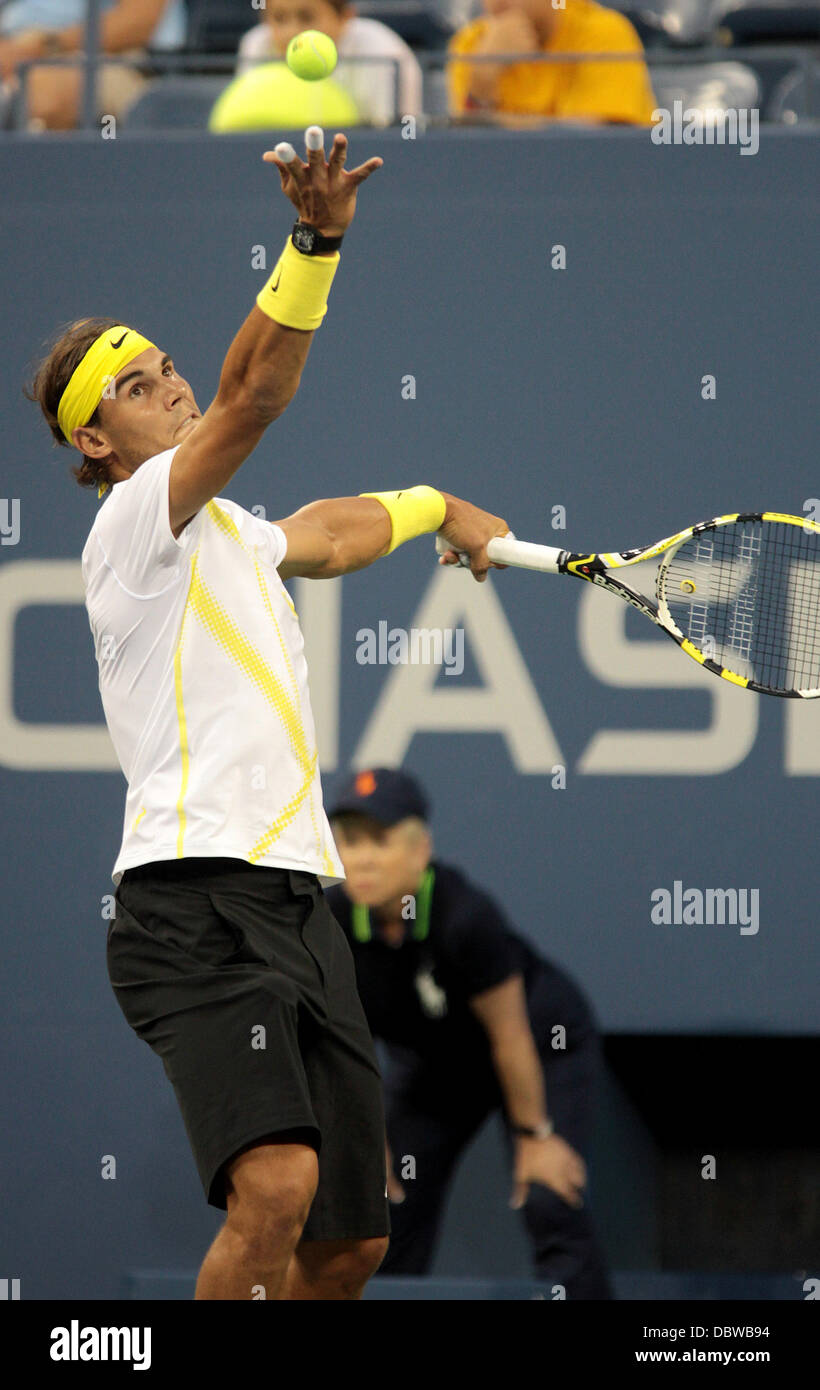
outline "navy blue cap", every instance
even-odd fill
[[[386,826],[391,826],[408,817],[415,816],[427,821],[429,813],[429,803],[418,783],[407,774],[395,769],[378,767],[353,773],[340,787],[334,798],[328,814],[330,818],[348,812],[357,812],[370,817]]]

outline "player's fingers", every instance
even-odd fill
[[[276,153],[285,165],[291,178],[298,189],[302,189],[306,184],[308,168],[298,156],[292,146],[288,142],[283,142],[276,147]]]
[[[279,173],[282,189],[285,190],[287,186],[289,176],[287,166],[283,164],[273,153],[267,161],[275,164]]]
[[[344,166],[347,154],[347,138],[344,134],[338,133],[334,136],[333,146],[328,161],[329,167],[331,171],[340,171]]]
[[[324,141],[324,131],[319,125],[312,125],[305,130],[305,141],[307,152],[307,161],[310,169],[323,169],[325,164]]]
[[[348,172],[347,177],[357,186],[367,179],[374,171],[382,166],[384,161],[379,157],[374,157],[352,170]]]
[[[265,151],[263,155],[263,160],[276,162],[278,160],[288,165],[297,158],[296,153],[292,145],[288,142],[281,142],[272,150]]]
[[[302,163],[297,156],[293,146],[286,142],[280,142],[273,151],[264,152],[263,160],[276,163],[280,169],[281,177],[282,165],[297,187],[301,187],[304,183],[306,170]],[[283,188],[287,185],[283,177]]]

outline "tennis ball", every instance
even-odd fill
[[[286,59],[288,66],[295,75],[304,80],[313,81],[329,76],[336,68],[338,57],[336,47],[332,39],[327,35],[317,30],[306,30],[295,36],[288,45]]]
[[[298,130],[312,124],[340,129],[358,124],[359,116],[355,102],[343,88],[332,79],[311,83],[304,82],[291,73],[283,61],[258,65],[233,80],[219,96],[210,114],[207,128],[215,134],[258,130]]]

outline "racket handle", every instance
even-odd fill
[[[562,549],[517,540],[511,531],[505,537],[493,537],[488,544],[487,551],[489,559],[500,564],[551,573],[559,573],[558,562],[563,553]],[[439,555],[455,548],[439,533],[436,537],[436,550]],[[469,567],[470,563],[469,555],[465,552],[458,552],[460,566]]]

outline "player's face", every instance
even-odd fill
[[[314,29],[326,34],[335,42],[341,34],[345,17],[325,0],[268,0],[265,12],[265,19],[272,32],[275,48],[280,55],[284,56],[291,39],[305,30]]]
[[[414,826],[402,821],[391,827],[386,827],[367,817],[352,814],[334,820],[333,832],[342,860],[346,876],[343,889],[352,901],[373,908],[382,907],[415,892],[430,856],[430,839]]]
[[[88,427],[90,438],[82,441],[83,451],[93,457],[104,458],[113,451],[116,457],[109,465],[113,481],[119,481],[147,459],[182,442],[195,427],[201,417],[189,383],[177,373],[172,360],[158,348],[150,348],[135,358],[115,377],[115,395],[99,402],[100,427]]]

